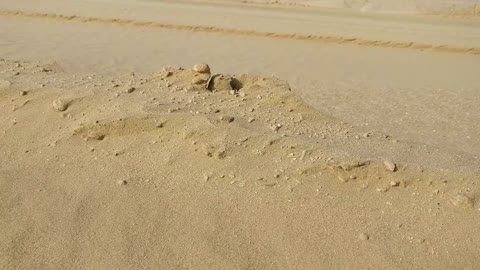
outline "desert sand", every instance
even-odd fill
[[[0,2],[0,269],[477,269],[480,265],[480,158],[480,111],[477,107],[480,101],[480,27],[474,18],[388,14],[303,6],[306,3],[263,5],[233,1],[130,1],[125,0],[47,1]]]

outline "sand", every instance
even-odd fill
[[[0,269],[369,269],[477,269],[480,264],[480,227],[478,136],[478,56],[470,51],[421,49],[391,45],[403,41],[455,48],[475,48],[479,42],[476,22],[442,18],[361,16],[341,12],[228,4],[112,1],[47,1],[41,4],[25,2],[0,4],[1,35],[0,98]],[[330,36],[329,31],[340,30],[351,21],[364,23],[356,40],[375,40],[388,46],[352,43],[347,29],[336,37],[348,42],[335,42],[281,37],[295,30],[299,35]],[[219,26],[223,14],[234,16],[248,10],[246,25],[232,19]],[[201,7],[212,16],[200,21],[192,16],[193,9]],[[366,31],[380,19],[394,28]],[[153,15],[164,7],[167,13],[175,10],[178,19]],[[340,19],[334,29],[322,27],[312,30],[323,20],[331,22]],[[275,34],[263,36],[240,31],[252,31]],[[100,15],[99,9],[110,4],[112,8]],[[145,21],[174,27],[153,27]],[[210,27],[235,30],[212,32]],[[450,29],[464,30],[453,37]],[[281,22],[292,26],[283,30]],[[397,32],[395,40],[387,38]]]

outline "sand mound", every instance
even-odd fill
[[[0,269],[50,268],[119,269],[197,268],[308,269],[312,266],[350,268],[400,268],[419,267],[474,268],[480,264],[477,254],[480,247],[478,175],[461,175],[388,160],[372,152],[369,159],[360,159],[347,150],[353,147],[374,146],[390,149],[388,138],[373,132],[357,137],[358,131],[312,109],[291,93],[288,83],[277,79],[242,75],[213,74],[207,65],[199,65],[189,69],[167,67],[158,72],[146,75],[133,73],[114,78],[64,74],[38,64],[2,60],[0,64],[0,123],[2,137],[0,167]]]

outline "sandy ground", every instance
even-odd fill
[[[224,4],[159,1],[48,1],[0,2],[0,57],[7,59],[0,62],[0,220],[3,229],[0,235],[0,268],[9,269],[192,269],[316,269],[320,268],[475,269],[480,265],[479,211],[480,141],[479,80],[480,59],[475,50],[480,46],[479,23],[471,20],[374,14],[357,14],[350,11]],[[193,65],[201,60],[211,64],[212,74],[191,71]],[[203,81],[220,72],[208,85]]]

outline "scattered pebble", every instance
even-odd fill
[[[225,122],[230,123],[234,121],[234,117],[230,116],[221,116],[220,119],[221,120]]]
[[[384,163],[385,168],[389,171],[394,172],[397,170],[397,165],[391,161],[389,160],[385,160]]]
[[[200,63],[195,65],[194,64],[193,71],[200,73],[210,73],[210,68],[208,64],[204,63]]]
[[[158,128],[163,128],[165,124],[165,122],[159,122],[161,123],[156,123],[155,127]]]
[[[396,180],[392,180],[390,183],[390,186],[395,187],[399,186],[400,185],[400,181]]]
[[[376,191],[381,192],[387,192],[388,190],[388,188],[386,187],[380,187],[376,188]]]
[[[272,126],[271,125],[271,129],[276,132],[283,126],[281,124],[277,124]]]
[[[416,238],[418,239],[414,239],[413,242],[416,244],[421,244],[425,242],[425,239],[421,238]]]
[[[87,134],[83,136],[83,137],[85,141],[98,140],[103,140],[105,138],[105,134],[97,132],[91,132]]]
[[[69,103],[69,102],[64,99],[60,98],[55,100],[54,100],[52,104],[53,109],[57,111],[64,111],[68,109]]]
[[[129,87],[126,92],[130,94],[131,93],[132,93],[137,89],[134,87]]]
[[[364,233],[360,233],[362,234],[359,234],[359,239],[363,241],[369,240],[369,235],[368,235]]]
[[[126,185],[129,183],[125,180],[121,180],[116,183],[119,185]]]

